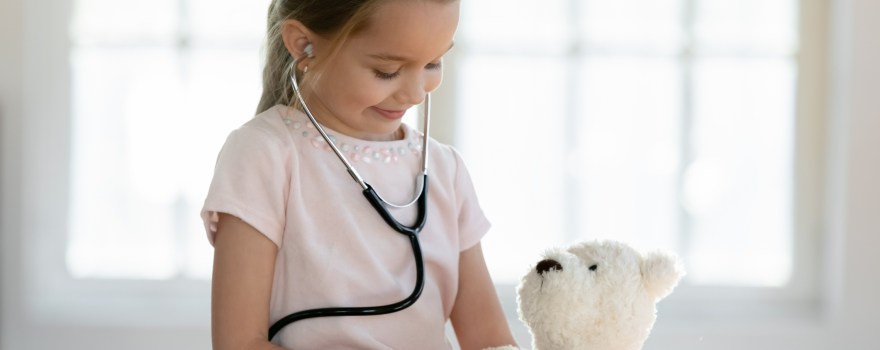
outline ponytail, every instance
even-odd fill
[[[266,46],[265,58],[262,81],[263,81],[263,89],[256,113],[262,113],[276,104],[292,105],[293,97],[293,90],[289,79],[291,71],[293,68],[293,58],[288,51],[284,43],[280,32],[283,20],[273,19],[271,10],[270,9],[269,25]]]

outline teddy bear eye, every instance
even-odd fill
[[[598,267],[598,265],[596,264],[594,264],[589,267],[590,272],[591,271],[596,271]]]

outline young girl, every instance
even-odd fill
[[[423,150],[421,133],[400,122],[405,111],[423,102],[441,82],[441,59],[452,46],[459,15],[458,0],[274,0],[270,6],[263,93],[257,116],[230,134],[218,158],[214,177],[202,213],[215,254],[212,294],[212,336],[215,349],[385,349],[449,349],[444,326],[450,320],[463,350],[514,344],[484,261],[479,241],[490,226],[480,208],[463,161],[453,149],[430,139]],[[364,197],[361,189],[304,113],[307,107],[333,143],[368,184],[389,203],[406,203],[419,194],[423,151],[428,153],[427,220],[419,236],[424,262],[424,288],[415,304],[396,312],[379,315],[308,318],[285,326],[269,342],[269,326],[290,313],[315,308],[387,305],[410,296],[416,284],[416,265],[409,239],[391,228]],[[389,209],[393,217],[406,226],[417,220],[418,205]],[[296,77],[305,106],[298,104],[290,77]]]

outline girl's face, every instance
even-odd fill
[[[420,104],[428,93],[436,89],[440,85],[442,78],[441,57],[451,48],[459,17],[459,2],[430,1],[389,1],[379,7],[369,20],[369,25],[349,38],[332,59],[324,63],[319,80],[305,88],[311,88],[313,93],[307,94],[309,107],[319,121],[329,128],[352,137],[368,140],[391,140],[399,138],[397,134],[404,112],[412,106]],[[321,59],[320,47],[328,47],[329,41],[318,38],[315,42],[316,59]]]

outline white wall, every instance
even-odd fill
[[[11,326],[19,313],[16,308],[17,288],[16,278],[19,264],[17,251],[18,221],[19,213],[17,199],[19,195],[17,188],[19,177],[15,170],[19,164],[17,151],[19,142],[16,132],[19,128],[18,120],[22,113],[21,105],[22,93],[21,89],[22,81],[21,69],[22,65],[22,28],[21,13],[22,1],[5,1],[0,1],[0,349],[14,349],[9,345],[13,330]]]
[[[880,32],[880,0],[840,0],[831,2],[831,97],[827,131],[826,217],[822,218],[825,293],[815,313],[789,322],[717,325],[724,322],[684,323],[669,327],[659,324],[646,349],[783,349],[822,350],[831,348],[854,350],[880,349],[880,270],[880,184],[880,67],[880,42],[875,35]],[[39,236],[42,229],[49,226],[36,223],[34,201],[21,195],[28,187],[41,185],[29,174],[23,179],[22,171],[28,163],[19,152],[24,147],[39,147],[37,131],[23,127],[40,118],[70,110],[65,95],[66,19],[52,16],[62,16],[69,3],[61,0],[1,0],[0,5],[0,210],[0,350],[71,349],[196,349],[209,347],[207,326],[181,329],[166,327],[139,328],[63,325],[29,313],[21,306],[27,292],[20,246],[25,237]],[[62,125],[39,137],[66,137],[66,126]],[[44,170],[63,171],[64,163]]]

